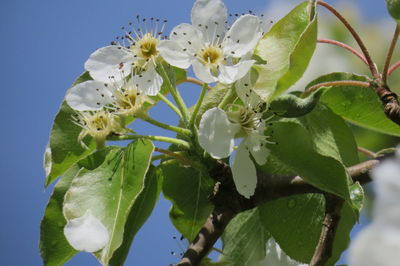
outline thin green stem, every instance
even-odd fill
[[[170,100],[160,93],[157,96],[160,100],[167,104],[167,106],[168,106],[182,119],[183,119],[182,115],[180,111]]]
[[[384,66],[382,77],[383,84],[386,85],[387,83],[387,78],[389,74],[389,70],[390,64],[393,54],[394,50],[398,40],[400,32],[400,28],[399,24],[397,24],[393,37],[390,47],[388,51]]]
[[[124,135],[122,136],[112,136],[107,138],[107,140],[118,141],[126,140],[139,139],[141,138],[156,141],[158,141],[170,143],[186,149],[190,149],[191,147],[190,143],[186,141],[178,139],[162,136],[141,135]]]
[[[221,102],[218,106],[220,109],[224,109],[227,105],[231,103],[235,100],[236,96],[235,90],[232,87],[225,95]]]
[[[189,124],[191,127],[194,124],[199,111],[201,106],[204,99],[204,97],[208,88],[208,84],[204,83],[206,84],[203,84],[201,93],[196,104],[193,112],[190,119]]]
[[[141,119],[149,123],[164,129],[172,131],[183,135],[190,136],[192,135],[191,131],[187,129],[166,124],[156,120],[148,116]]]
[[[159,71],[160,69],[160,73],[165,83],[166,81],[167,86],[179,109],[183,117],[183,120],[186,125],[188,125],[189,119],[189,113],[186,105],[178,91],[172,84],[162,64],[160,64]]]
[[[358,34],[355,30],[345,18],[333,7],[327,3],[323,1],[317,1],[317,4],[322,6],[324,7],[332,13],[341,21],[351,34],[359,46],[364,56],[368,63],[368,65],[372,74],[375,78],[380,78],[380,75],[377,68],[370,55],[365,45]]]

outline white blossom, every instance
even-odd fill
[[[303,264],[296,261],[292,259],[286,254],[283,251],[273,238],[270,238],[266,244],[267,248],[266,249],[266,258],[262,261],[261,261],[259,265],[274,266],[306,266],[306,264]]]
[[[104,248],[107,244],[109,240],[109,234],[107,228],[103,225],[101,221],[92,215],[89,209],[83,216],[73,219],[69,220],[67,224],[64,228],[64,234],[67,240],[71,246],[75,249],[80,251],[91,252],[95,252],[100,250]]]
[[[256,45],[262,36],[261,22],[258,17],[249,14],[243,15],[236,20],[230,29],[226,30],[227,11],[223,3],[219,0],[197,0],[193,6],[191,18],[192,25],[183,23],[175,27],[170,35],[170,39],[161,41],[158,46],[158,49],[163,58],[170,64],[174,66],[186,69],[192,66],[195,74],[200,80],[209,83],[218,81],[227,84],[231,84],[238,80],[247,74],[255,61],[247,58],[250,53],[252,53]]]
[[[352,243],[350,248],[349,257],[350,265],[355,266],[395,266],[399,265],[400,257],[400,164],[400,152],[398,148],[396,158],[392,160],[387,160],[383,162],[378,166],[372,170],[372,177],[375,182],[376,199],[374,204],[373,215],[373,219],[372,223],[362,230]]]
[[[217,107],[211,108],[204,113],[201,119],[199,129],[199,142],[202,148],[210,154],[214,158],[218,159],[227,157],[231,155],[234,149],[234,138],[243,138],[232,159],[232,173],[236,188],[239,193],[249,199],[254,194],[257,183],[256,167],[250,157],[250,153],[258,165],[264,165],[270,152],[264,145],[268,143],[267,138],[264,134],[266,121],[262,119],[262,115],[266,107],[266,103],[262,102],[260,98],[248,89],[249,84],[244,82],[243,87],[239,81],[236,85],[238,91],[246,91],[243,93],[238,93],[239,97],[243,94],[242,100],[245,105],[232,105],[225,111]]]

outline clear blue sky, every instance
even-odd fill
[[[120,27],[126,25],[138,14],[145,17],[156,17],[168,19],[167,31],[180,22],[190,22],[190,11],[193,1],[187,0],[175,0],[171,1],[159,0],[148,1],[126,0],[67,0],[15,0],[9,1],[1,0],[0,5],[0,47],[1,59],[0,63],[1,89],[5,94],[0,109],[2,116],[1,126],[0,153],[0,197],[1,201],[0,238],[2,245],[0,249],[1,266],[42,265],[38,250],[39,226],[51,189],[45,190],[43,186],[44,174],[42,167],[42,156],[52,122],[67,89],[73,81],[83,70],[83,65],[88,57],[95,49],[109,44],[115,36],[121,34]],[[165,265],[176,262],[177,258],[171,255],[170,251],[181,252],[179,246],[172,238],[176,233],[169,221],[168,216],[169,203],[162,199],[151,218],[136,238],[127,265]],[[230,12],[246,12],[250,9],[259,13],[267,6],[268,0],[249,0],[245,1],[225,0]],[[368,18],[385,17],[384,0],[349,0],[349,2],[362,3]],[[75,256],[67,265],[98,265],[93,256],[86,254]],[[193,99],[193,90],[186,88],[184,96]],[[153,114],[162,120],[162,110]],[[141,132],[147,132],[148,128],[143,127]]]

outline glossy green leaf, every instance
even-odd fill
[[[315,150],[313,141],[309,133],[304,127],[297,123],[288,121],[289,122],[275,122],[272,127],[274,132],[273,139],[278,144],[273,144],[268,146],[274,156],[291,168],[297,174],[309,183],[322,190],[338,195],[346,200],[350,199],[347,181],[347,173],[342,164],[334,158],[322,155]]]
[[[270,111],[276,113],[278,116],[291,118],[303,116],[312,111],[318,103],[319,99],[323,92],[323,90],[318,90],[307,97],[303,98],[297,96],[293,94],[286,94],[278,97],[273,100],[269,105]]]
[[[330,156],[341,162],[347,167],[359,163],[356,141],[352,132],[348,126],[342,118],[334,113],[328,108],[320,103],[313,111],[301,119],[301,120],[306,127],[315,145],[316,151],[321,154],[326,156]]]
[[[390,15],[399,23],[400,23],[400,0],[386,0],[387,8]]]
[[[67,223],[62,212],[64,198],[65,194],[69,188],[73,179],[77,174],[81,168],[89,169],[94,169],[102,163],[107,153],[115,147],[108,147],[105,149],[94,153],[88,156],[74,165],[66,171],[57,183],[47,205],[41,224],[40,243],[40,249],[44,264],[48,266],[61,265],[68,261],[71,257],[77,253],[69,244],[65,238],[64,233],[64,227]]]
[[[103,265],[108,265],[111,258],[114,252],[123,242],[124,230],[129,213],[144,186],[146,174],[149,168],[154,145],[149,140],[139,140],[130,144],[126,148],[121,148],[110,151],[107,155],[104,163],[94,170],[88,170],[84,169],[79,172],[72,182],[71,187],[65,195],[63,211],[65,217],[68,220],[83,216],[89,210],[98,219],[103,223],[108,230],[110,239],[106,246],[95,254],[96,256]]]
[[[317,20],[315,15],[310,21],[310,8],[309,0],[300,4],[287,15],[275,24],[268,33],[266,33],[256,48],[255,55],[268,63],[262,64],[255,66],[259,74],[259,78],[256,84],[255,91],[264,99],[274,98],[285,91],[297,81],[303,74],[306,69],[315,49],[317,37]]]
[[[46,178],[45,185],[46,187],[67,170],[72,165],[92,152],[95,147],[95,142],[89,137],[85,139],[85,143],[90,149],[84,149],[78,141],[78,137],[82,128],[72,122],[71,116],[76,113],[69,107],[65,101],[64,101],[61,106],[59,111],[55,118],[51,131],[50,136],[49,144],[45,154],[45,160]],[[91,79],[88,72],[84,72],[74,83],[74,85]]]
[[[121,245],[114,253],[110,261],[110,265],[123,265],[127,257],[132,244],[133,240],[135,236],[139,230],[144,224],[152,212],[161,191],[162,183],[162,178],[161,171],[157,171],[154,167],[150,167],[145,179],[144,186],[143,190],[139,193],[131,209],[125,225],[123,240]]]
[[[222,237],[223,245],[223,254],[220,258],[220,262],[227,262],[227,264],[232,266],[253,265],[257,265],[258,262],[265,258],[266,246],[266,242],[270,236],[261,223],[258,207],[254,209],[238,214],[227,226]]]
[[[382,103],[373,89],[369,88],[350,86],[334,86],[327,88],[321,97],[321,101],[328,105],[331,110],[353,124],[386,134],[396,136],[400,136],[400,127],[385,116]],[[319,83],[340,80],[344,80],[369,81],[367,77],[349,73],[342,73],[333,73],[322,76],[310,83],[307,88]]]
[[[213,207],[207,198],[212,194],[213,188],[213,181],[208,177],[202,176],[199,172],[192,168],[185,168],[175,164],[162,166],[164,180],[163,181],[163,193],[166,198],[171,201],[173,205],[170,211],[170,218],[173,224],[182,235],[190,241],[192,241],[212,211]]]

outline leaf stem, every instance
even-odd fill
[[[178,107],[183,117],[183,120],[186,125],[188,125],[189,120],[189,116],[187,107],[181,96],[176,88],[172,84],[167,74],[163,65],[161,64],[159,68],[160,69],[160,73],[163,79],[166,83],[168,88]]]
[[[365,155],[370,158],[374,158],[378,157],[378,154],[371,151],[362,147],[357,147],[358,152],[359,152]]]
[[[386,85],[387,83],[387,78],[389,74],[389,67],[393,54],[394,50],[398,40],[400,32],[400,27],[398,23],[396,26],[396,27],[391,44],[388,51],[384,66],[382,77],[383,84]]]
[[[319,43],[323,43],[335,45],[345,49],[349,51],[358,57],[368,66],[368,63],[364,56],[359,52],[352,47],[346,44],[335,40],[325,39],[320,39],[316,41]]]
[[[192,134],[192,132],[191,131],[187,129],[166,124],[156,120],[148,116],[146,117],[144,117],[141,119],[149,123],[164,129],[172,131],[182,135],[191,136]]]
[[[197,117],[199,111],[205,96],[208,86],[208,84],[206,83],[204,84],[203,84],[201,92],[197,102],[196,103],[195,107],[190,119],[189,124],[191,126],[193,126]]]
[[[323,1],[319,1],[316,3],[324,7],[332,13],[341,21],[351,34],[359,46],[367,62],[369,67],[372,74],[375,78],[379,78],[380,76],[375,64],[372,60],[368,51],[366,47],[358,34],[355,30],[345,18],[333,7],[327,3]]]
[[[165,142],[177,145],[178,146],[186,149],[190,149],[191,147],[190,143],[186,141],[178,139],[162,136],[142,135],[138,135],[133,135],[113,136],[107,138],[107,140],[117,141],[128,140],[138,139],[142,138],[151,140]]]
[[[392,65],[389,69],[388,72],[388,76],[390,76],[396,69],[400,67],[400,61],[398,61]]]
[[[359,81],[347,80],[343,80],[341,81],[337,81],[325,82],[314,85],[308,88],[305,92],[305,94],[308,94],[313,92],[322,87],[341,86],[348,86],[367,87],[371,87],[371,85],[369,82]]]
[[[167,104],[167,106],[168,106],[181,118],[179,119],[183,119],[182,115],[180,111],[170,100],[160,93],[157,96],[160,100]]]

